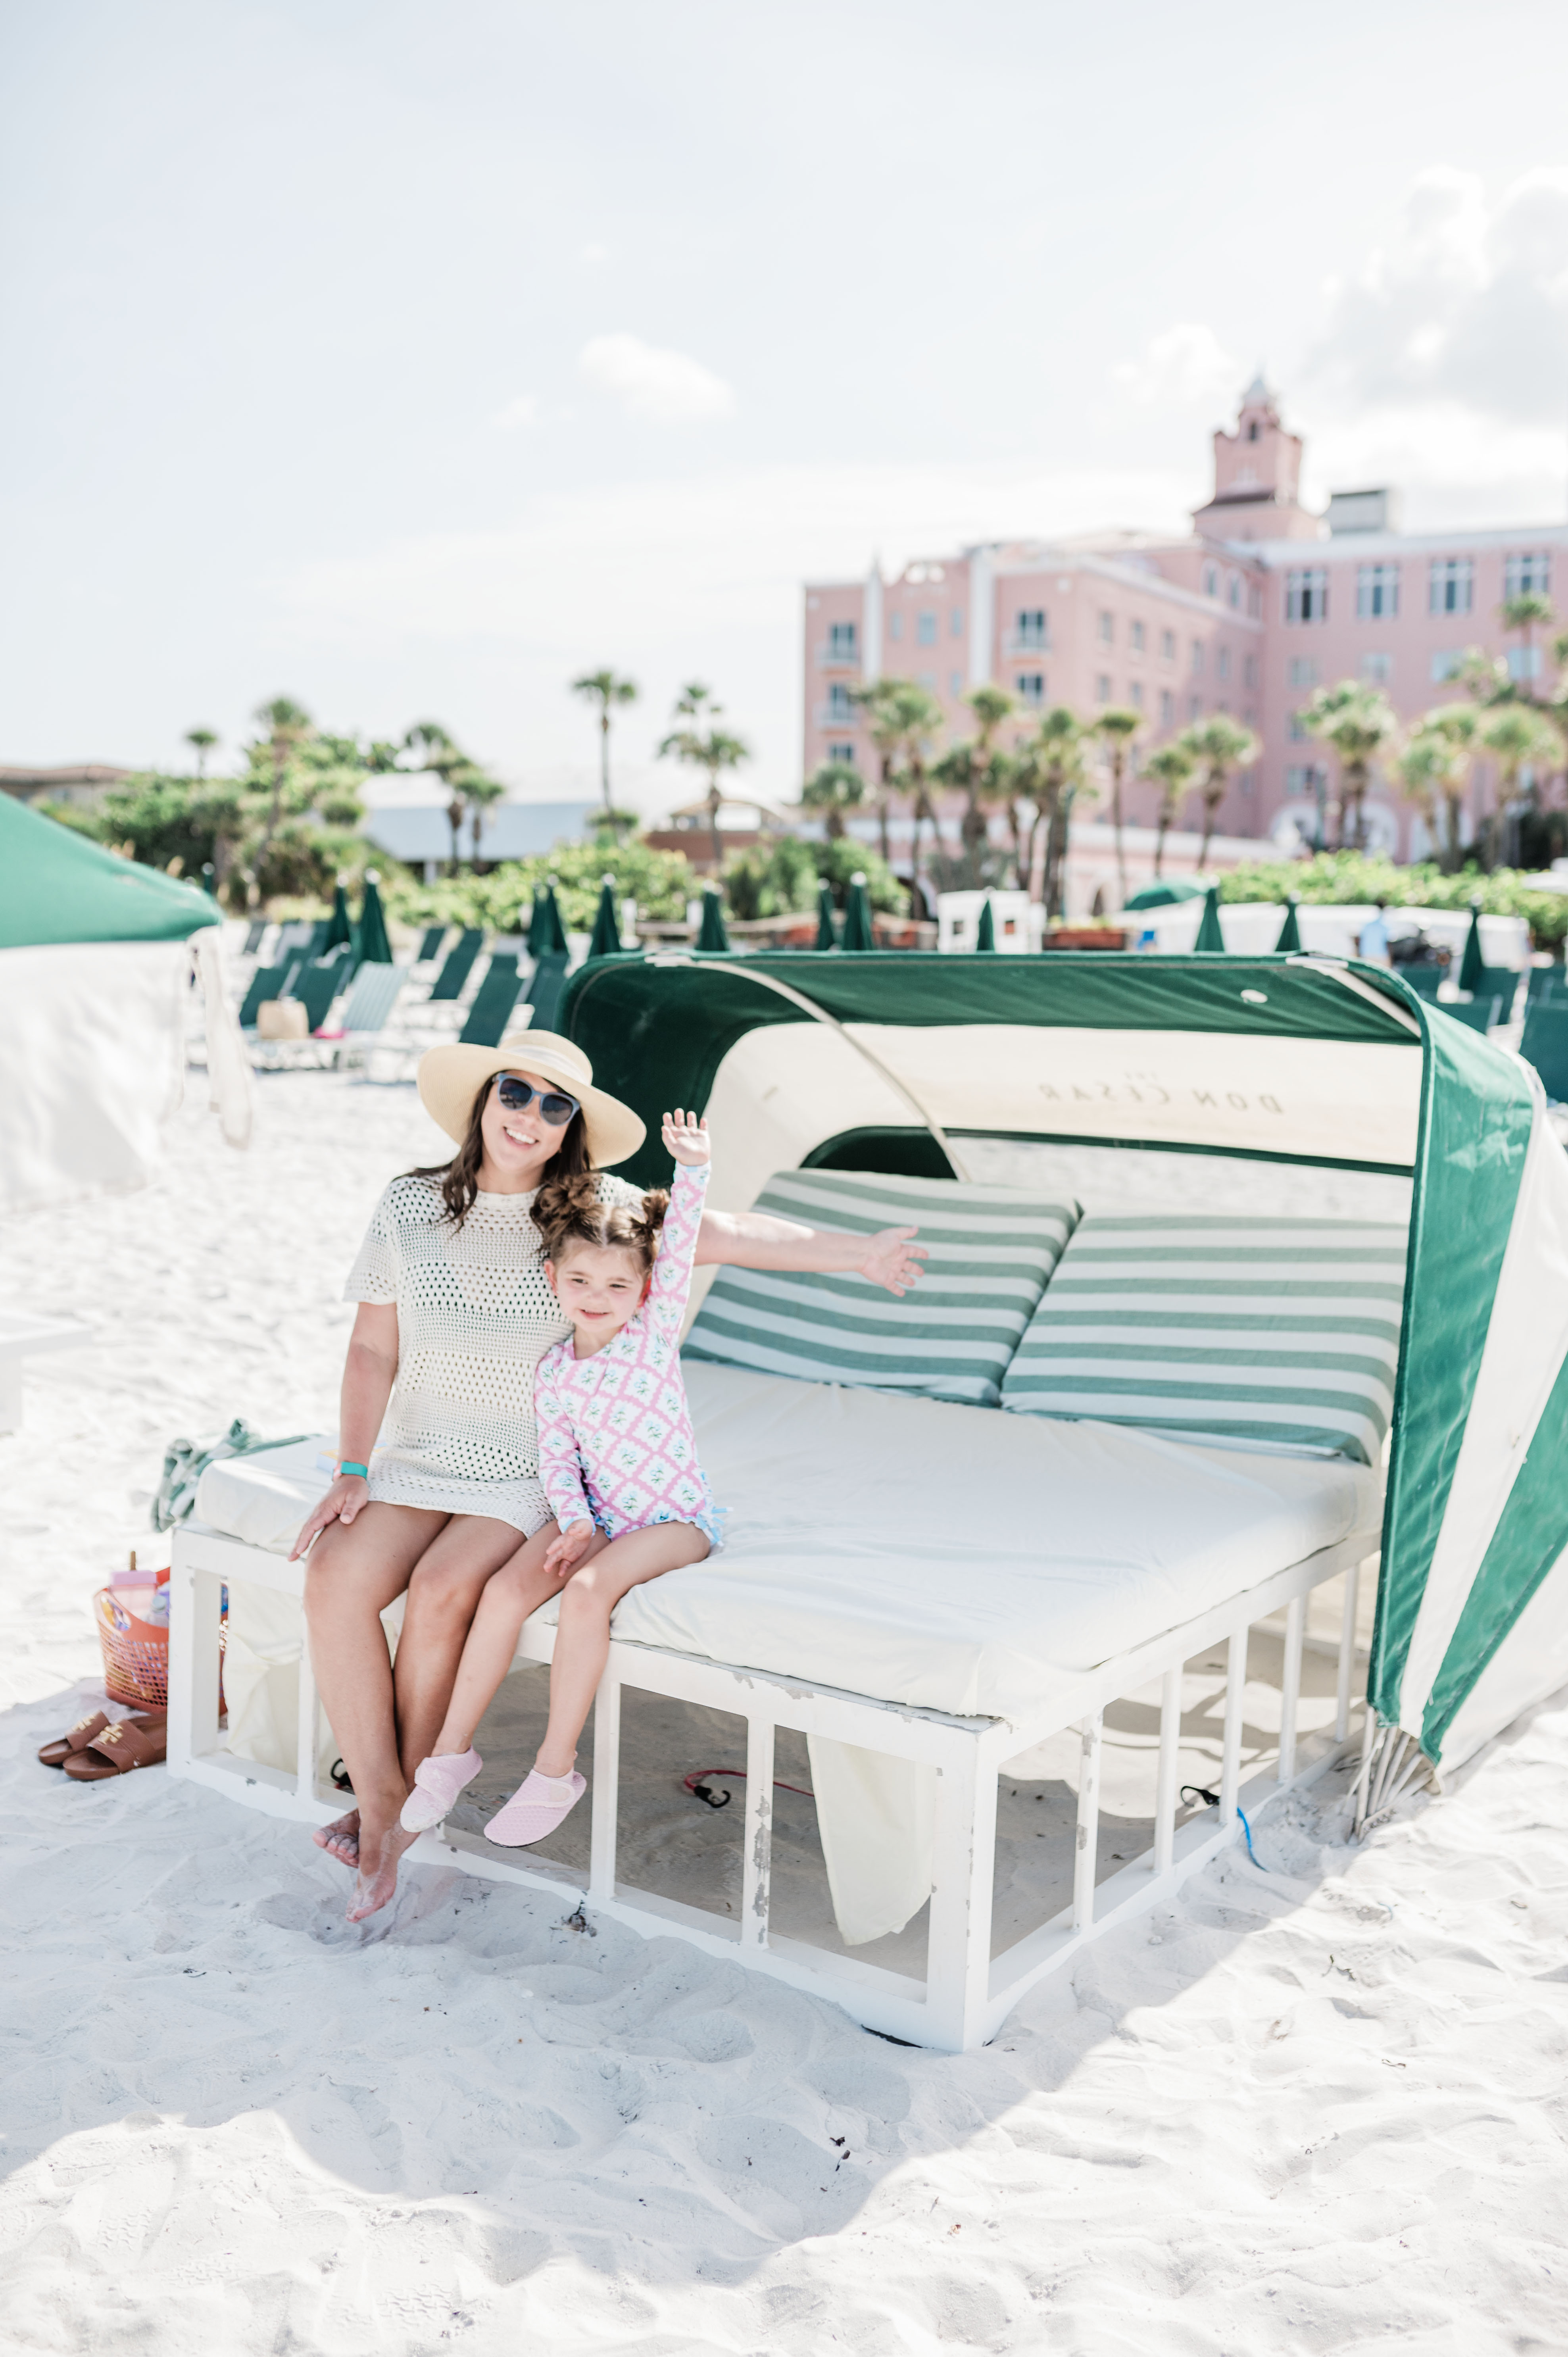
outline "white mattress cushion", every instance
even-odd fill
[[[983,1405],[997,1405],[1005,1369],[1079,1215],[1077,1203],[1051,1201],[1026,1189],[829,1170],[800,1169],[775,1174],[752,1208],[822,1228],[866,1235],[892,1226],[916,1226],[928,1256],[920,1282],[901,1298],[860,1275],[724,1266],[706,1293],[684,1348],[685,1357],[819,1382],[879,1388]]]
[[[1016,1718],[1039,1704],[1061,1675],[1095,1665],[1357,1531],[1376,1544],[1380,1477],[1344,1459],[1243,1454],[1089,1420],[1065,1423],[696,1364],[685,1371],[704,1467],[730,1519],[724,1553],[632,1590],[615,1614],[618,1637],[902,1702],[965,1714]],[[328,1443],[313,1441],[209,1467],[198,1493],[198,1514],[215,1529],[282,1555],[328,1480],[315,1460]]]
[[[1405,1276],[1406,1231],[1397,1223],[1150,1212],[1085,1217],[1067,1246],[1004,1378],[1001,1405],[1015,1413],[1105,1419],[1282,1448],[1316,1448],[1377,1464],[1391,1416]]]

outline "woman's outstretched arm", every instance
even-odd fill
[[[396,1375],[399,1351],[398,1319],[395,1304],[360,1303],[346,1359],[340,1398],[338,1448],[341,1460],[369,1465]],[[321,1530],[337,1518],[349,1525],[370,1497],[368,1480],[340,1472],[300,1530],[289,1560],[302,1557]]]
[[[915,1226],[890,1228],[867,1236],[815,1229],[776,1216],[756,1212],[732,1213],[703,1210],[695,1254],[696,1265],[725,1264],[770,1269],[857,1273],[900,1297],[918,1279],[927,1249],[911,1240],[918,1233]]]

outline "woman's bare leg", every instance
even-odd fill
[[[512,1633],[512,1651],[522,1618],[559,1589],[559,1580],[542,1576],[543,1556],[558,1532],[553,1521],[524,1542],[514,1527],[489,1517],[456,1516],[420,1561],[411,1578],[394,1676],[400,1754],[407,1788],[421,1760],[446,1747],[438,1739],[470,1630],[497,1580],[504,1577],[523,1605]],[[485,1699],[487,1705],[510,1664],[510,1652]]]
[[[481,1717],[510,1668],[523,1620],[562,1589],[558,1576],[542,1568],[545,1550],[557,1533],[553,1523],[523,1547],[489,1580],[481,1595],[463,1650],[446,1717],[431,1748],[435,1754],[463,1754],[472,1746]],[[608,1544],[596,1532],[586,1561]]]
[[[549,1721],[535,1763],[540,1773],[557,1779],[571,1774],[578,1739],[604,1671],[608,1651],[611,1612],[628,1589],[676,1568],[703,1560],[712,1549],[707,1534],[692,1523],[654,1524],[606,1544],[575,1568],[563,1592],[551,1676]]]
[[[448,1520],[442,1514],[398,1505],[371,1503],[349,1525],[336,1521],[321,1533],[306,1559],[304,1595],[313,1670],[321,1699],[358,1799],[396,1772],[397,1752],[392,1664],[380,1615],[404,1589],[415,1565]],[[317,1829],[314,1839],[347,1865],[358,1865],[358,1811],[333,1825]]]

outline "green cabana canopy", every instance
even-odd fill
[[[185,940],[199,929],[220,923],[221,915],[212,899],[202,890],[111,852],[59,822],[33,811],[8,794],[0,793],[0,948],[67,943]]]
[[[1386,1749],[1408,1738],[1433,1762],[1455,1763],[1568,1676],[1568,1166],[1530,1069],[1425,1002],[1385,969],[1331,958],[1057,953],[1046,960],[843,955],[810,964],[774,953],[738,962],[683,953],[581,970],[568,987],[557,1022],[592,1058],[596,1078],[650,1122],[671,1102],[706,1109],[724,1145],[716,1209],[744,1209],[773,1169],[816,1165],[965,1176],[965,1140],[1001,1136],[1392,1172],[1412,1181],[1407,1269],[1369,1693]],[[626,1168],[639,1184],[668,1177],[655,1143]]]

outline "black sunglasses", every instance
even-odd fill
[[[496,1088],[501,1105],[508,1111],[521,1112],[537,1099],[541,1114],[551,1126],[564,1126],[581,1110],[578,1100],[563,1092],[539,1089],[532,1083],[510,1073],[496,1075]]]

